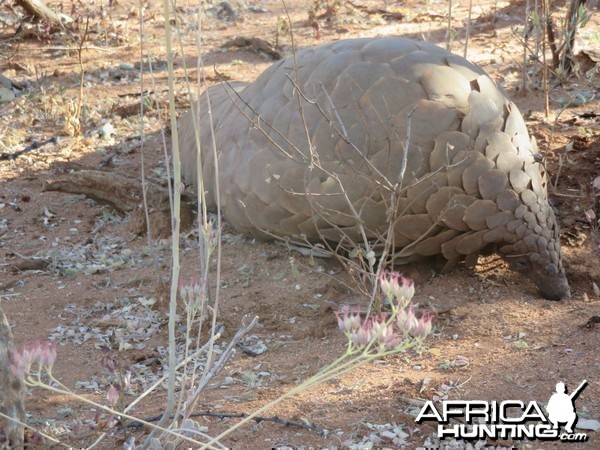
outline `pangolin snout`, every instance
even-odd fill
[[[565,275],[564,274],[558,274],[552,277],[548,277],[541,282],[536,284],[543,298],[556,301],[569,299],[571,295],[570,287]]]

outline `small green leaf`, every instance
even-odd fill
[[[536,11],[534,10],[533,9],[530,13],[530,18],[534,26],[538,27],[540,24],[540,18]]]
[[[300,273],[295,263],[295,260],[291,259],[290,258],[291,272],[293,277],[296,278],[300,276]]]
[[[529,348],[529,345],[524,341],[516,341],[514,344],[517,349],[521,349],[520,350]]]

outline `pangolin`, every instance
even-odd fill
[[[303,50],[272,65],[252,83],[221,84],[207,89],[194,109],[180,119],[178,129],[184,182],[196,185],[198,168],[202,166],[202,185],[208,204],[213,206],[218,181],[222,215],[238,231],[260,237],[297,237],[310,241],[327,240],[353,242],[392,238],[398,260],[403,263],[434,255],[442,255],[451,263],[464,259],[473,261],[484,248],[492,244],[511,267],[531,279],[545,298],[558,300],[571,296],[562,262],[558,225],[548,200],[546,172],[518,108],[479,66],[434,45],[395,37],[342,40]],[[220,173],[217,180],[211,134],[212,123]],[[201,151],[197,150],[197,132],[201,140]],[[212,107],[210,117],[207,113],[208,99]]]

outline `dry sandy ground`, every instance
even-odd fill
[[[54,373],[62,383],[82,395],[107,405],[106,392],[114,379],[101,362],[110,356],[133,373],[129,403],[161,374],[166,345],[170,249],[168,240],[149,240],[136,234],[132,217],[83,195],[42,191],[43,182],[82,168],[103,168],[137,177],[144,152],[146,176],[164,183],[166,177],[161,141],[167,87],[162,15],[159,4],[146,4],[144,53],[153,57],[159,110],[148,100],[144,119],[145,143],[140,147],[139,91],[152,89],[152,78],[146,73],[142,87],[139,71],[139,16],[133,2],[124,0],[111,6],[86,1],[49,3],[79,18],[90,14],[89,33],[79,64],[74,37],[45,29],[37,36],[27,31],[13,37],[15,27],[5,23],[0,30],[0,71],[11,79],[28,82],[31,90],[0,108],[0,142],[3,152],[19,150],[36,141],[59,135],[60,140],[11,161],[0,161],[0,300],[13,328],[16,344],[51,337],[60,341]],[[329,432],[323,437],[315,431],[266,422],[244,426],[223,441],[232,448],[343,448],[373,442],[373,448],[436,446],[434,425],[414,423],[419,399],[548,401],[558,380],[573,389],[585,378],[589,384],[575,402],[580,418],[600,419],[600,325],[592,323],[600,313],[600,299],[592,284],[600,285],[599,250],[584,212],[599,205],[589,186],[600,173],[600,127],[597,122],[598,100],[561,111],[560,99],[599,89],[576,78],[551,90],[551,117],[544,117],[542,91],[521,88],[521,48],[518,37],[524,18],[524,2],[474,1],[468,58],[482,65],[507,90],[521,109],[545,156],[553,182],[559,180],[551,197],[560,210],[565,258],[573,296],[568,302],[543,301],[530,283],[510,271],[493,255],[481,258],[475,272],[460,268],[441,277],[434,263],[401,268],[417,284],[416,303],[435,314],[435,330],[422,351],[382,359],[286,400],[263,415],[301,423],[305,421]],[[345,337],[338,331],[332,311],[343,305],[365,306],[366,299],[344,284],[346,277],[336,261],[308,258],[275,244],[250,241],[226,227],[221,265],[220,320],[225,328],[220,348],[254,315],[261,320],[244,343],[265,352],[253,357],[239,349],[203,395],[196,409],[225,413],[250,413],[314,373],[345,351]],[[332,20],[318,19],[319,30],[307,23],[306,1],[287,1],[297,46],[308,46],[342,38],[399,35],[444,45],[447,26],[447,1],[365,2],[344,6]],[[202,47],[209,82],[217,82],[212,66],[229,79],[250,81],[272,63],[268,56],[250,49],[222,48],[223,43],[236,36],[278,38],[283,52],[289,52],[290,40],[284,29],[285,11],[279,0],[233,2],[237,21],[214,17],[205,20]],[[28,423],[74,447],[87,447],[98,436],[99,418],[89,405],[36,388],[27,398]],[[192,29],[194,7],[187,3],[178,7],[184,43],[175,56],[178,109],[185,111],[182,54],[194,68],[196,51]],[[191,232],[181,238],[182,280],[192,280],[198,272],[198,234]],[[71,137],[63,130],[69,103],[76,102],[82,66],[84,70],[82,137]],[[530,448],[599,448],[598,434],[590,431],[587,443],[489,442],[494,445]],[[454,51],[462,53],[468,1],[460,1],[453,10]],[[145,419],[163,411],[165,391],[159,390],[137,405],[132,414]],[[201,415],[196,419],[212,437],[237,421]],[[36,257],[50,263],[40,270],[13,270],[20,257]],[[579,33],[585,42],[599,44],[600,30],[597,16]],[[109,430],[101,448],[117,448],[127,437],[119,427]],[[564,2],[553,2],[556,18],[564,16]],[[114,126],[114,136],[102,136],[106,122]],[[1,6],[8,19],[17,17],[7,4]],[[34,434],[27,434],[33,445],[42,445]],[[132,431],[138,443],[145,431]],[[183,336],[185,323],[178,323],[178,332]],[[460,449],[465,443],[444,442]]]

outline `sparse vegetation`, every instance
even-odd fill
[[[599,345],[594,316],[598,307],[600,276],[600,176],[597,79],[598,63],[576,50],[578,39],[597,46],[599,22],[588,2],[548,0],[540,2],[457,2],[313,1],[297,1],[233,2],[209,14],[192,4],[163,5],[111,2],[101,5],[84,1],[63,12],[74,18],[68,26],[27,19],[12,0],[0,3],[0,303],[17,342],[9,367],[29,388],[24,404],[28,415],[9,430],[5,421],[19,419],[17,414],[7,414],[0,385],[0,449],[23,428],[27,447],[134,448],[308,446],[327,448],[413,447],[438,444],[433,428],[415,426],[413,417],[424,399],[484,398],[546,401],[554,377],[565,376],[569,385],[594,377],[597,362],[591,350]],[[514,96],[538,141],[553,188],[552,198],[560,215],[574,296],[570,303],[550,304],[538,299],[532,289],[523,288],[494,257],[482,258],[474,274],[460,270],[444,278],[429,265],[400,267],[403,272],[416,280],[416,286],[389,268],[392,242],[345,242],[341,247],[313,246],[305,256],[289,248],[241,237],[208,208],[201,192],[193,225],[169,236],[158,233],[178,223],[179,193],[190,194],[178,181],[177,162],[162,134],[207,84],[252,80],[270,64],[274,54],[342,38],[393,34],[428,40],[479,62]],[[43,182],[89,170],[127,174],[131,179],[145,178],[143,194],[172,191],[164,209],[131,189],[135,212],[116,209],[80,192],[41,191]],[[591,420],[600,417],[598,386],[591,382],[577,403]],[[257,38],[257,45],[220,47],[239,37]],[[174,43],[165,50],[165,27],[171,25]],[[132,232],[131,223],[137,212],[147,219]],[[149,218],[154,214],[162,215],[162,225]],[[206,58],[194,64],[198,52]]]

